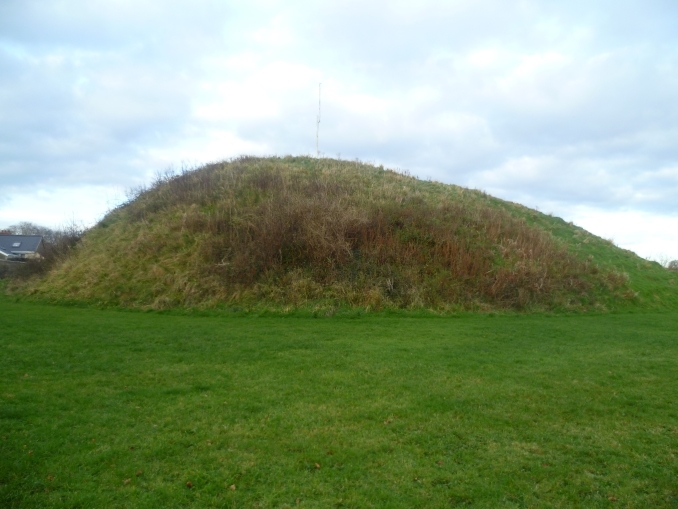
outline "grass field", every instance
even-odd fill
[[[190,316],[50,306],[0,299],[0,508],[187,507],[678,507],[678,314],[534,315],[435,317],[377,316],[323,318],[268,316]]]

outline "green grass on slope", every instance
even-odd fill
[[[616,247],[611,240],[606,240],[591,234],[583,229],[574,227],[559,218],[543,216],[544,227],[556,236],[568,242],[571,251],[576,253],[580,257],[589,259],[603,268],[612,268],[628,275],[629,286],[635,294],[633,298],[629,300],[626,306],[610,303],[610,307],[617,307],[622,309],[631,307],[649,309],[667,309],[678,310],[678,273],[666,269],[658,263],[643,259],[631,251]]]
[[[548,232],[568,246],[568,250],[581,259],[586,259],[604,269],[612,269],[627,275],[629,286],[634,295],[625,302],[616,301],[603,294],[598,297],[612,309],[622,310],[627,309],[665,309],[678,310],[678,273],[666,269],[656,262],[645,260],[631,251],[617,247],[611,239],[604,239],[593,234],[560,218],[538,212],[520,205],[488,197],[492,203],[526,219],[529,224],[536,226]]]
[[[3,297],[0,308],[0,506],[21,508],[78,507],[319,507],[678,507],[678,409],[678,315],[674,313],[551,317],[543,315],[338,319],[179,316],[58,307],[12,302]]]

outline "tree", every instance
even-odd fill
[[[11,234],[18,235],[40,235],[44,237],[45,242],[53,243],[56,240],[57,232],[50,228],[33,223],[24,221],[17,224],[9,226],[8,230]]]

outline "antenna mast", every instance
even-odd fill
[[[316,121],[317,125],[316,136],[316,156],[319,157],[319,127],[320,123],[321,107],[321,83],[319,83],[319,92],[318,109],[318,113]]]

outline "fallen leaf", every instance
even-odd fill
[[[186,485],[189,489],[193,487],[193,485],[191,481],[188,481],[186,484]]]
[[[234,491],[235,489],[236,491],[236,487],[233,483],[233,485],[231,485],[230,484],[229,489]]]
[[[321,467],[319,463],[315,463],[315,467],[316,469],[320,469]]]
[[[28,455],[32,455],[33,453],[33,452],[31,449],[28,453]]]
[[[614,496],[609,496],[608,499],[610,501],[614,501],[612,502],[619,500]]]
[[[129,479],[124,479],[123,482],[125,485],[130,483],[131,482],[131,478],[127,478]]]
[[[141,476],[143,474],[142,470],[138,470],[135,474],[137,476]]]

